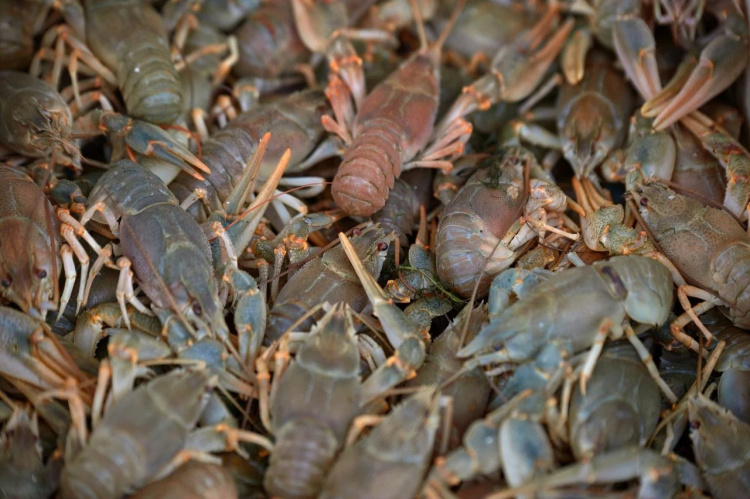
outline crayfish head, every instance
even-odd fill
[[[578,177],[588,176],[596,166],[602,163],[609,153],[617,144],[620,140],[621,132],[615,128],[616,121],[609,106],[596,96],[591,95],[582,98],[570,111],[562,127],[563,146],[563,153],[566,159],[572,166]]]
[[[638,445],[642,438],[640,426],[639,415],[633,413],[633,408],[623,401],[615,400],[599,404],[593,412],[583,421],[577,422],[572,430],[571,445],[577,457],[587,459],[604,452],[622,448],[628,445]],[[613,431],[616,427],[617,431]]]
[[[55,270],[55,256],[51,248],[50,242],[45,235],[35,231],[35,227],[18,220],[9,219],[0,224],[0,231],[10,237],[3,237],[0,243],[0,294],[20,307],[24,312],[29,313],[35,311],[41,312],[52,295],[57,277]]]
[[[100,112],[98,117],[99,125],[104,131],[115,134],[126,132],[128,127],[132,124],[133,120],[126,116],[118,113],[110,112]]]
[[[214,338],[227,339],[229,332],[228,327],[224,315],[224,311],[222,306],[214,296],[205,294],[196,294],[191,296],[187,306],[183,309],[182,314],[185,318],[191,327],[195,328],[200,337],[208,336]]]
[[[13,111],[12,119],[25,130],[25,139],[17,142],[15,149],[34,157],[46,157],[50,148],[66,151],[60,144],[66,144],[71,135],[72,116],[66,104],[55,95],[51,96],[35,92],[30,95],[23,95],[19,97],[24,100],[24,104],[16,107]]]
[[[702,206],[699,201],[678,194],[661,183],[655,182],[647,182],[637,186],[630,192],[637,205],[641,215],[658,240],[660,234],[684,226],[689,221],[684,214],[689,213],[697,214],[701,212]]]
[[[688,408],[690,423],[690,435],[697,462],[702,469],[716,469],[726,465],[727,456],[746,448],[750,439],[750,425],[740,420],[729,411],[712,401],[701,393],[688,399]]]

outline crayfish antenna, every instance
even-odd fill
[[[438,39],[435,43],[432,48],[437,52],[439,52],[444,44],[455,25],[465,5],[467,0],[460,0],[454,9],[448,22],[440,35]]]
[[[420,52],[432,52],[435,54],[440,54],[442,47],[455,25],[461,12],[466,3],[466,0],[459,0],[454,9],[448,22],[436,41],[431,46],[428,42],[424,26],[424,22],[417,0],[410,0],[410,4],[412,9],[417,27],[420,44]]]
[[[422,17],[421,11],[418,4],[416,0],[410,0],[411,9],[412,9],[415,20],[417,27],[421,50],[428,50],[428,44],[424,24],[424,20]]]

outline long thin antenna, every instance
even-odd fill
[[[466,0],[459,0],[451,15],[450,19],[440,35],[433,48],[434,50],[438,51],[440,50],[454,27],[463,8],[466,3]]]
[[[420,43],[420,48],[423,50],[427,50],[428,44],[424,24],[424,22],[417,0],[410,0],[410,4],[417,27]]]

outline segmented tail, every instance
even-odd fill
[[[356,137],[346,154],[333,181],[332,192],[336,205],[350,215],[361,216],[369,216],[383,208],[396,179],[401,174],[402,162],[399,146],[401,133],[399,125],[387,119],[375,119],[363,124],[361,133]]]
[[[182,87],[176,71],[171,62],[170,52],[165,40],[155,36],[144,36],[144,32],[138,31],[138,38],[129,44],[122,44],[129,49],[124,50],[117,69],[118,81],[122,91],[128,113],[134,117],[158,124],[172,124],[183,111],[183,100]]]

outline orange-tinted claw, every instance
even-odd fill
[[[651,30],[641,18],[635,17],[619,20],[614,24],[612,32],[615,49],[628,77],[641,95],[647,99],[651,98],[661,91],[661,86],[655,56],[655,42]]]
[[[744,70],[747,63],[747,41],[727,36],[723,36],[712,41],[701,54],[700,60],[679,92],[659,114],[654,121],[654,129],[662,130],[670,126],[701,106],[726,89],[737,79]]]

